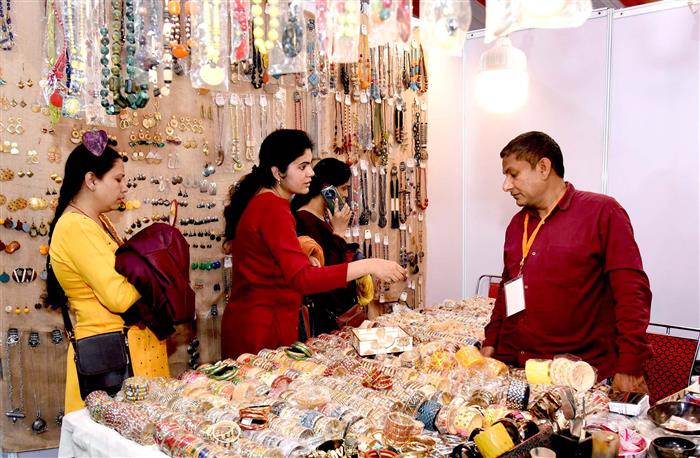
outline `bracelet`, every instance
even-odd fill
[[[544,360],[528,359],[525,364],[525,372],[528,383],[535,384],[544,384],[548,385],[552,383],[550,376],[550,370],[551,360]]]
[[[206,435],[213,441],[222,446],[229,447],[238,440],[241,434],[241,429],[237,423],[229,420],[224,420],[209,426],[206,431]]]
[[[394,458],[398,456],[397,453],[388,449],[376,449],[365,452],[364,458]]]
[[[479,450],[484,458],[495,458],[505,453],[514,448],[514,444],[504,425],[500,423],[498,423],[493,426],[477,434],[474,440]]]
[[[304,354],[308,357],[310,357],[313,355],[313,351],[306,345],[303,343],[299,342],[295,342],[291,347],[292,348],[303,353]]]
[[[528,383],[519,379],[511,378],[506,395],[506,405],[509,409],[516,410],[523,410],[527,409],[530,393],[530,387]]]
[[[239,424],[242,430],[258,430],[266,428],[269,421],[269,415],[271,410],[270,406],[250,406],[240,410],[240,417]]]
[[[421,404],[418,410],[415,418],[421,422],[422,422],[425,428],[430,431],[436,431],[435,422],[436,418],[442,407],[442,405],[435,401],[427,400]]]

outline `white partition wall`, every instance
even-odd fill
[[[509,140],[521,133],[533,130],[543,131],[553,137],[561,146],[566,170],[565,177],[579,189],[601,192],[601,180],[604,140],[608,20],[604,15],[588,21],[580,28],[557,30],[527,30],[515,33],[510,36],[514,46],[527,54],[530,85],[528,101],[523,108],[513,114],[491,114],[477,104],[474,94],[474,78],[478,71],[480,54],[488,48],[480,35],[466,41],[464,61],[465,124],[464,139],[466,194],[465,295],[474,294],[477,278],[482,274],[500,274],[503,267],[502,258],[505,228],[518,209],[510,195],[502,191],[503,178],[499,153]]]
[[[630,215],[653,291],[652,321],[694,327],[700,326],[700,186],[700,14],[693,14],[684,2],[661,2],[648,6],[612,12],[601,12],[576,29],[522,31],[511,35],[512,43],[527,54],[530,79],[529,99],[524,108],[510,115],[492,115],[477,106],[473,93],[474,77],[478,70],[480,54],[487,48],[482,37],[475,35],[466,41],[464,61],[464,173],[465,183],[463,295],[473,294],[478,276],[484,273],[501,273],[504,230],[517,209],[510,197],[501,190],[502,180],[498,151],[513,137],[528,130],[541,130],[551,135],[562,147],[567,179],[580,189],[607,193],[619,200]]]
[[[653,293],[652,321],[667,324],[700,327],[699,211],[700,203],[700,145],[698,139],[700,129],[699,100],[700,75],[699,14],[691,14],[686,7],[643,14],[623,15],[614,19],[612,71],[608,193],[620,201],[631,217]]]

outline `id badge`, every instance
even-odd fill
[[[525,308],[524,284],[522,275],[520,275],[504,284],[506,303],[506,315],[509,317],[526,309]]]

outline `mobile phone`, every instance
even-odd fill
[[[335,203],[338,199],[338,209],[342,209],[343,203],[339,198],[337,189],[333,185],[325,187],[321,190],[321,194],[322,194],[327,205],[332,215],[335,213]]]

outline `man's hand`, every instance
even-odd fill
[[[631,392],[648,393],[648,388],[643,376],[637,376],[619,373],[616,373],[613,379],[612,386],[613,391],[624,391]]]
[[[481,355],[485,357],[493,357],[493,356],[495,352],[495,348],[492,346],[481,347]]]

